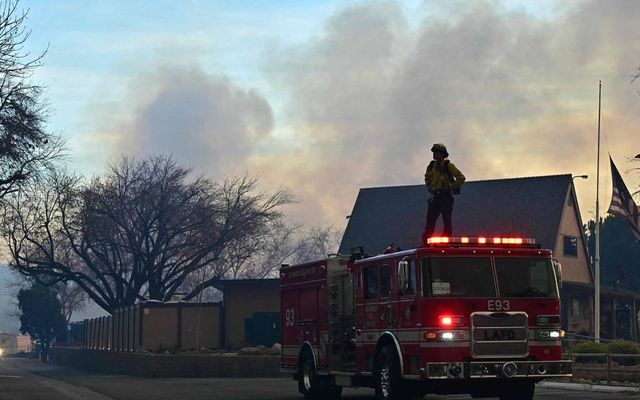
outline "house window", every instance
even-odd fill
[[[580,317],[581,313],[581,306],[580,301],[581,300],[573,298],[575,299],[572,299],[572,316],[575,317]]]
[[[563,252],[564,256],[578,257],[577,256],[577,245],[578,241],[576,237],[572,236],[564,236],[563,247]]]

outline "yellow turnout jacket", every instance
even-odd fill
[[[427,167],[425,175],[425,182],[429,191],[432,192],[447,191],[460,188],[466,179],[460,170],[452,163],[448,159],[439,164],[434,160]],[[451,182],[450,176],[454,178]],[[447,171],[446,168],[448,168],[450,175]]]

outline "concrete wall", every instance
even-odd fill
[[[208,377],[243,378],[276,377],[280,376],[280,356],[255,356],[205,355],[177,355],[149,354],[125,352],[111,352],[73,348],[55,347],[52,356],[54,362],[82,370],[113,374],[123,374],[147,377]]]

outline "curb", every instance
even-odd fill
[[[545,388],[561,389],[565,390],[584,391],[611,393],[640,393],[640,387],[616,386],[593,384],[563,383],[565,382],[541,382],[536,385]]]

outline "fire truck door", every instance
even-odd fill
[[[346,269],[341,271],[330,271],[329,278],[329,322],[328,341],[330,349],[329,368],[334,371],[345,371],[349,372],[353,371],[355,367],[356,347],[356,338],[353,283],[352,275]]]
[[[382,265],[380,268],[380,296],[381,300],[380,309],[380,320],[379,327],[380,333],[394,328],[394,312],[392,299],[391,280],[391,273],[389,265]]]
[[[361,272],[362,290],[362,297],[359,299],[357,307],[357,321],[356,325],[357,331],[356,335],[359,348],[357,357],[359,361],[357,363],[362,367],[363,371],[373,371],[373,359],[375,348],[380,332],[381,325],[386,329],[385,319],[387,314],[384,312],[388,298],[384,301],[381,294],[383,288],[388,285],[381,283],[381,268],[377,265],[363,267]]]

